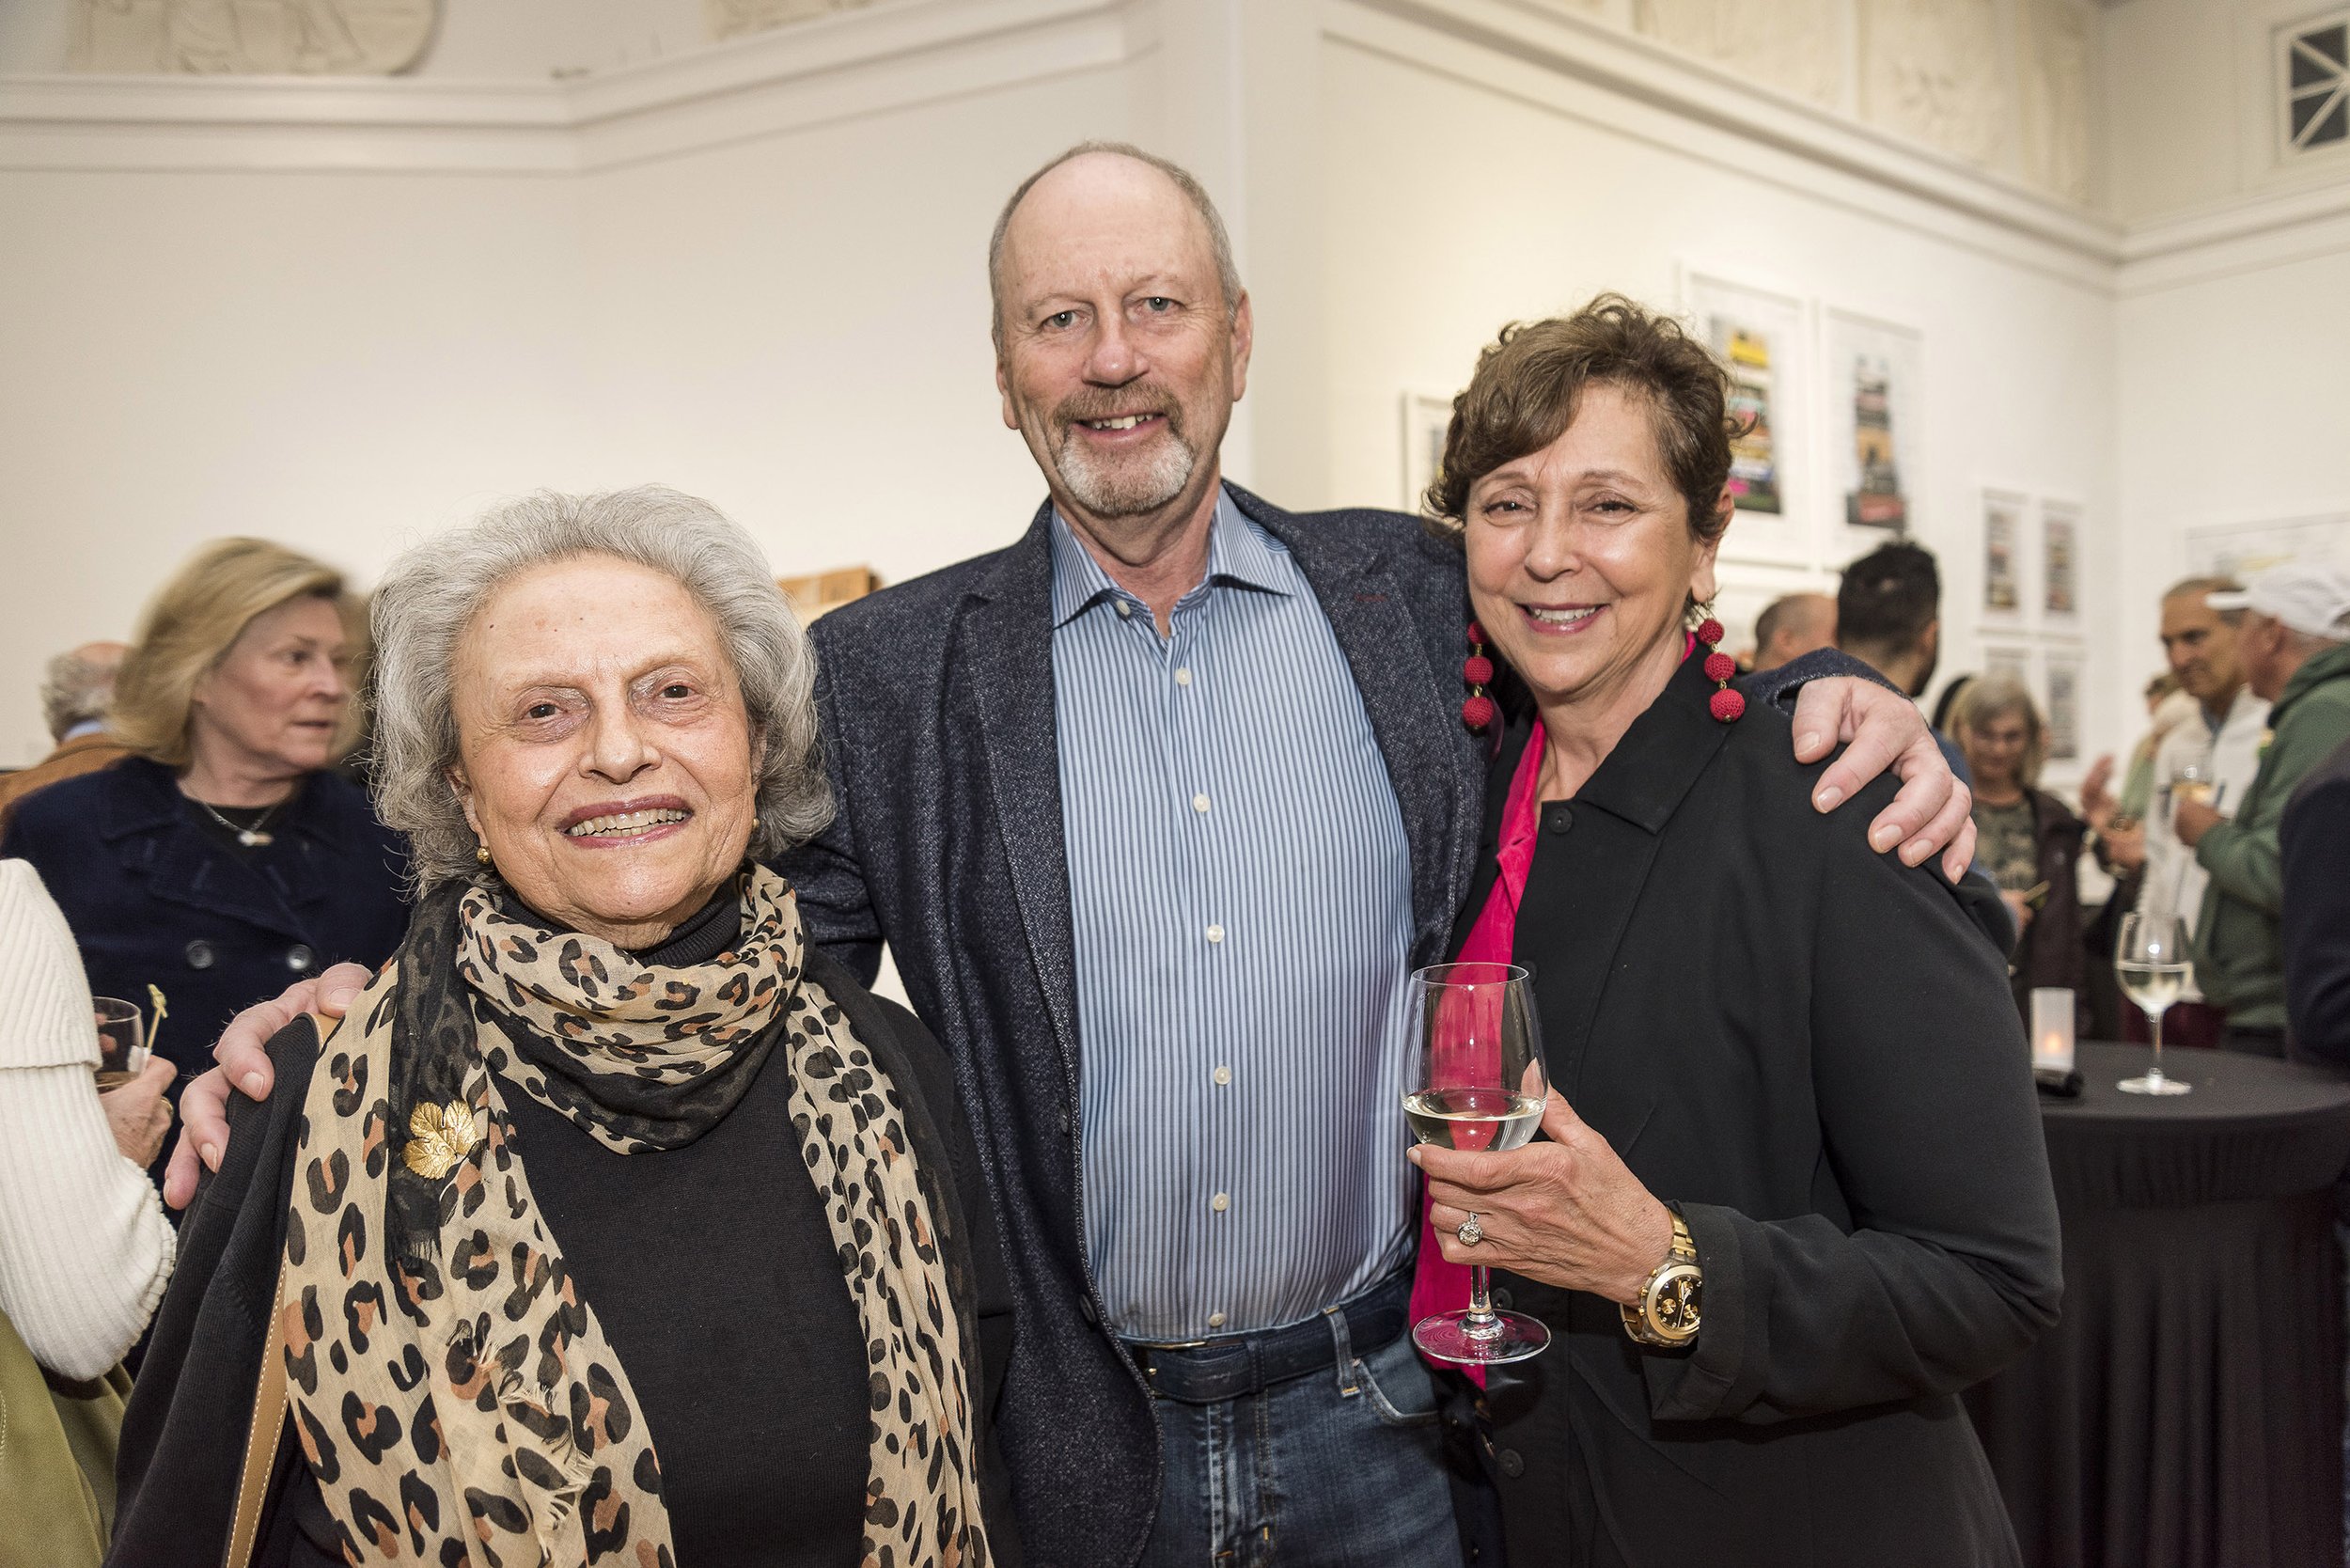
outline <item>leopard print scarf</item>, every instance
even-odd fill
[[[752,870],[741,882],[744,930],[733,950],[697,967],[650,968],[593,937],[548,932],[503,911],[483,888],[443,887],[421,903],[400,953],[362,994],[324,1048],[304,1107],[286,1244],[285,1353],[299,1442],[353,1564],[395,1560],[469,1568],[670,1567],[671,1546],[658,1457],[627,1376],[535,1206],[506,1105],[509,1091],[529,1094],[622,1154],[679,1146],[724,1117],[773,1043],[788,1051],[791,1112],[862,1324],[873,1390],[863,1563],[987,1568],[962,1328],[948,1292],[931,1198],[913,1159],[898,1092],[832,998],[800,974],[804,938],[791,889],[770,870]]]

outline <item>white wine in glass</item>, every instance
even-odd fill
[[[1403,1103],[1407,1120],[1418,1140],[1457,1150],[1500,1152],[1517,1149],[1533,1139],[1548,1092],[1530,980],[1524,968],[1496,963],[1456,963],[1415,970],[1408,990],[1418,1043],[1418,1073]],[[1547,1348],[1551,1333],[1540,1320],[1493,1308],[1488,1268],[1473,1265],[1470,1304],[1465,1309],[1430,1315],[1414,1326],[1414,1342],[1432,1358],[1459,1364],[1487,1365],[1526,1359]]]
[[[2152,1059],[2147,1074],[2119,1082],[2123,1091],[2153,1095],[2173,1095],[2190,1092],[2190,1084],[2166,1076],[2162,1067],[2162,1015],[2180,998],[2192,971],[2186,952],[2184,925],[2176,915],[2133,911],[2123,916],[2115,958],[2117,979],[2123,990],[2149,1018],[2153,1043]]]

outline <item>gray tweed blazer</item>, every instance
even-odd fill
[[[1104,1330],[1083,1245],[1077,1118],[1078,1051],[1071,910],[1057,753],[1051,646],[1049,502],[1019,542],[846,605],[815,624],[822,730],[839,815],[826,833],[782,860],[812,935],[870,982],[886,941],[916,1009],[950,1052],[979,1148],[1020,1307],[999,1428],[1029,1561],[1058,1568],[1130,1564],[1152,1528],[1161,1463],[1145,1386],[1123,1351]],[[1235,503],[1292,552],[1321,603],[1361,691],[1411,842],[1415,965],[1440,960],[1477,852],[1484,749],[1457,719],[1466,607],[1460,555],[1402,514],[1358,510],[1293,516],[1233,486]]]

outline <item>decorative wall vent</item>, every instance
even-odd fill
[[[2350,9],[2292,24],[2278,32],[2278,88],[2284,114],[2281,127],[2286,158],[2350,146]]]

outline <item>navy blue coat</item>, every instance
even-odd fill
[[[378,822],[362,790],[331,771],[309,775],[295,801],[269,826],[274,841],[251,853],[234,850],[192,818],[170,769],[135,756],[102,771],[59,782],[25,797],[14,813],[0,855],[31,860],[64,913],[81,951],[92,992],[149,1006],[148,985],[162,989],[169,1011],[154,1044],[188,1074],[211,1066],[210,1048],[232,1014],[338,961],[378,965],[392,954],[406,926],[404,841]]]

